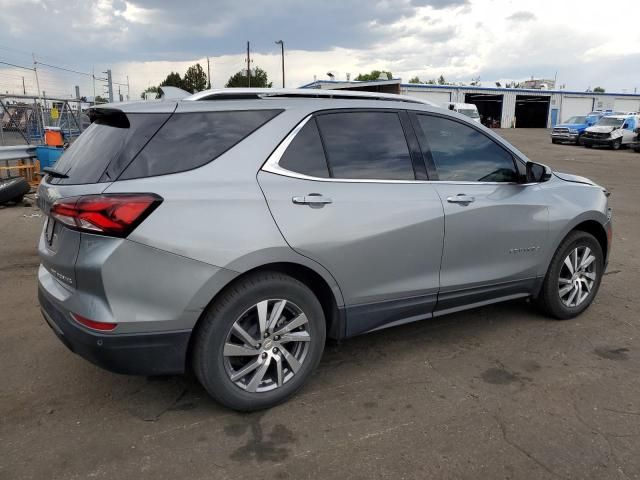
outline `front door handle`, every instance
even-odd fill
[[[472,196],[467,195],[463,194],[457,194],[459,195],[447,197],[447,201],[450,203],[468,204],[474,202],[475,198]]]
[[[326,204],[331,204],[332,200],[317,193],[312,193],[305,196],[294,196],[291,201],[295,204],[315,206],[322,206]]]

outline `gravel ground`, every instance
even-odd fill
[[[640,232],[640,155],[629,151],[612,151],[551,144],[546,129],[500,131],[533,160],[546,163],[559,170],[589,177],[610,189],[614,216],[614,245],[609,268],[596,301],[588,311],[575,320],[563,322],[547,320],[523,301],[497,305],[374,333],[337,344],[329,343],[319,370],[302,393],[284,405],[265,412],[238,415],[214,403],[192,377],[150,378],[121,376],[102,371],[66,350],[41,318],[36,297],[36,241],[43,220],[34,206],[0,208],[0,479],[64,479],[105,478],[166,479],[271,478],[280,479],[333,478],[606,479],[640,478],[640,348],[637,287],[640,283],[638,239]]]

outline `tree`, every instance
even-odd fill
[[[110,102],[108,100],[108,99],[102,97],[98,95],[94,99],[94,104],[101,104]]]
[[[440,75],[440,76],[437,81],[438,84],[441,85],[447,85],[447,83],[443,75]]]
[[[430,79],[425,83],[430,85],[434,85],[436,84],[436,80],[434,79]]]
[[[594,94],[595,93],[605,93],[605,89],[599,86],[598,86],[593,89]]]
[[[389,80],[391,80],[393,77],[392,73],[389,71],[372,70],[369,74],[360,74],[354,79],[357,81],[372,81],[379,80],[381,75]]]
[[[416,76],[412,78],[408,81],[408,83],[417,84],[421,84],[424,82],[420,81],[420,80],[418,76]]]
[[[183,81],[179,73],[175,72],[171,72],[160,84],[159,87],[166,86],[171,86],[179,88],[183,88]]]
[[[182,88],[187,91],[191,93],[195,93],[206,89],[207,85],[207,77],[201,65],[198,63],[188,68],[182,80]]]
[[[158,94],[159,94],[159,90],[157,86],[150,86],[142,92],[141,96],[142,100],[147,98],[147,94],[149,94],[148,96],[151,98],[157,98]]]
[[[229,88],[247,87],[268,88],[272,88],[272,82],[268,81],[267,72],[256,66],[255,69],[252,73],[250,79],[250,86],[249,83],[249,78],[246,70],[242,70],[231,76],[225,86]]]

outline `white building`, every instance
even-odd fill
[[[402,83],[401,78],[381,82],[375,81],[367,82],[315,81],[300,88],[308,88],[366,90],[403,94],[430,101],[445,107],[449,102],[472,103],[477,106],[484,124],[490,120],[504,128],[549,128],[576,115],[584,115],[595,110],[608,110],[626,112],[640,112],[640,94],[577,92],[562,90],[519,89],[492,87],[413,84]]]

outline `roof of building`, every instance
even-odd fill
[[[401,83],[401,79],[394,79],[387,81],[383,80],[379,80],[367,82],[352,81],[348,82],[344,81],[318,80],[304,85],[298,88],[317,88],[322,84],[331,84],[333,88],[340,89],[349,86],[358,86],[381,85],[381,82],[394,83],[399,83],[401,88],[414,88],[419,89],[423,88],[436,90],[440,89],[447,90],[470,90],[500,92],[504,93],[510,91],[532,93],[540,95],[557,94],[600,96],[619,96],[636,97],[640,98],[640,93],[598,92],[590,92],[550,89],[531,89],[517,88],[495,87],[487,87],[464,85],[437,85],[427,84]]]

